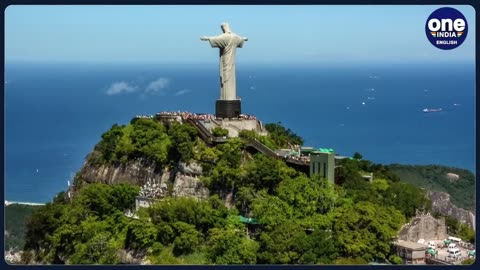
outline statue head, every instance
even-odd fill
[[[230,27],[228,23],[222,23],[221,26],[222,31],[225,33],[231,33],[231,31]]]

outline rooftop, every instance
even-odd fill
[[[425,250],[426,248],[427,247],[423,244],[418,243],[409,241],[399,240],[393,243],[394,245],[410,249],[415,250]]]

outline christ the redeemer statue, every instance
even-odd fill
[[[236,48],[241,48],[248,39],[244,37],[241,37],[231,31],[228,23],[223,23],[221,26],[223,33],[218,36],[212,37],[202,37],[201,40],[208,41],[213,48],[220,48],[220,79],[221,87],[220,98],[217,102],[217,116],[224,118],[224,117],[231,118],[240,115],[240,102],[236,94],[235,58],[236,52]],[[221,102],[223,101],[232,101],[230,102]]]

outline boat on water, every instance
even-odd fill
[[[423,109],[424,114],[425,113],[438,112],[442,111],[442,108],[434,109],[430,109],[427,108]]]

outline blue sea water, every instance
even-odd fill
[[[472,64],[459,63],[448,65],[418,64],[410,65],[390,65],[298,66],[237,66],[237,86],[244,113],[256,115],[263,123],[280,122],[303,137],[306,145],[333,148],[338,154],[349,155],[359,151],[366,159],[379,163],[438,164],[475,170],[475,72]],[[17,201],[49,202],[54,194],[66,189],[68,180],[82,165],[86,156],[100,139],[101,134],[110,128],[113,123],[126,124],[136,114],[154,114],[160,111],[185,111],[214,113],[214,106],[219,94],[217,66],[181,66],[128,64],[123,65],[103,64],[16,64],[6,64],[5,105],[5,199]],[[137,91],[113,95],[105,94],[114,82],[126,82]],[[156,92],[146,92],[149,83],[160,78],[167,79],[168,85]],[[440,113],[422,113],[423,108],[444,108]]]

